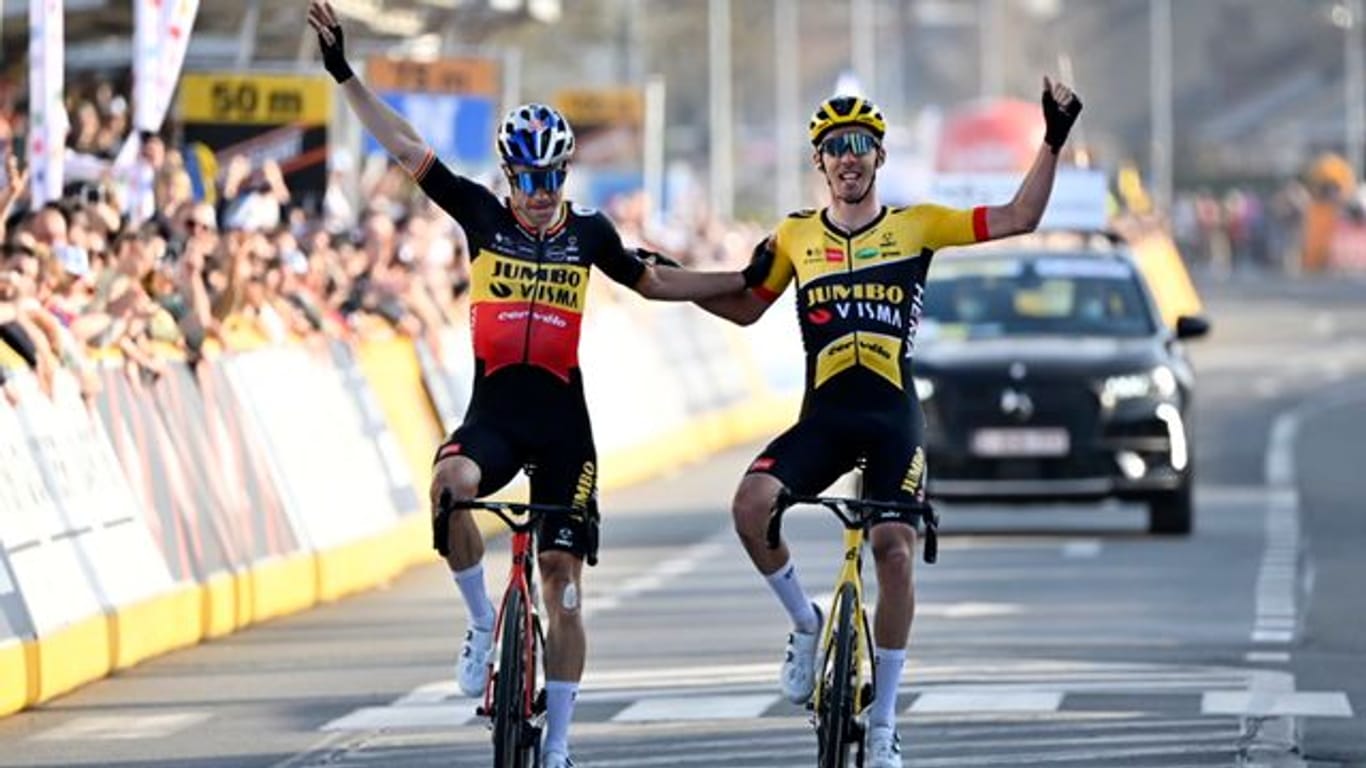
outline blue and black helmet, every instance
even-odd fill
[[[574,151],[575,143],[573,132],[565,118],[555,109],[541,103],[530,103],[515,108],[507,113],[500,125],[496,140],[498,151],[504,163],[543,168],[555,166],[567,161]]]

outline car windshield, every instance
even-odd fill
[[[947,338],[968,339],[1033,335],[1140,337],[1155,333],[1155,324],[1133,268],[1125,262],[1088,256],[1015,255],[998,258],[971,257],[935,260],[927,282],[920,334],[922,339]]]

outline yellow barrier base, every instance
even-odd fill
[[[249,614],[248,603],[242,599],[243,581],[236,573],[220,573],[213,576],[199,588],[201,612],[201,633],[204,638],[212,638],[224,636],[243,626]]]
[[[111,669],[122,669],[164,652],[198,643],[201,637],[200,587],[196,584],[174,586],[172,591],[120,609],[108,615]]]
[[[258,622],[296,612],[317,604],[317,563],[314,553],[301,553],[253,565],[251,578],[252,610],[252,622]]]
[[[387,580],[394,568],[391,554],[384,545],[384,534],[378,534],[317,554],[318,592],[318,601],[332,601],[344,596],[375,586]]]
[[[27,705],[34,694],[29,666],[29,658],[34,652],[30,643],[17,640],[12,640],[0,646],[0,717],[19,711]]]
[[[46,701],[89,682],[102,678],[111,670],[110,647],[110,623],[104,615],[97,615],[65,627],[39,639],[29,672],[37,682],[33,703]]]

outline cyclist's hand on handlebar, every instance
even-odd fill
[[[343,83],[352,78],[354,74],[345,57],[343,31],[330,4],[325,0],[310,0],[307,16],[308,21],[318,34],[324,67],[337,83]]]

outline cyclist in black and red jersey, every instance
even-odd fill
[[[471,325],[476,366],[473,394],[464,422],[437,451],[431,492],[434,510],[442,490],[461,500],[489,495],[508,483],[520,469],[530,466],[531,502],[571,506],[574,514],[543,517],[537,540],[547,614],[547,721],[542,765],[553,768],[569,765],[568,729],[584,662],[585,638],[580,612],[580,582],[583,560],[594,562],[597,538],[596,457],[576,353],[591,265],[649,299],[692,300],[737,293],[761,280],[767,269],[752,265],[742,272],[700,273],[667,266],[625,249],[613,224],[602,213],[573,206],[563,200],[563,186],[574,145],[573,131],[563,117],[550,107],[531,103],[511,110],[499,125],[495,140],[512,193],[502,202],[483,186],[449,171],[413,127],[382,102],[354,74],[345,60],[342,31],[328,2],[311,0],[307,19],[319,34],[324,63],[362,123],[435,201],[464,228],[471,256]],[[495,612],[483,581],[483,541],[467,509],[452,514],[445,556],[469,611],[470,624],[458,664],[458,682],[465,695],[481,696],[487,681]]]
[[[735,495],[731,513],[745,549],[793,620],[780,677],[783,691],[794,703],[804,704],[812,695],[822,618],[801,587],[786,544],[769,550],[765,534],[768,517],[783,486],[800,495],[816,495],[860,462],[864,464],[863,495],[871,500],[924,505],[926,473],[922,418],[911,375],[912,352],[927,271],[935,250],[1032,231],[1042,216],[1052,189],[1059,152],[1082,105],[1069,88],[1045,79],[1041,102],[1047,131],[1032,166],[1012,201],[1004,205],[961,210],[932,205],[889,208],[879,203],[875,175],[887,158],[882,143],[887,125],[878,107],[864,97],[836,96],[818,106],[809,126],[815,168],[825,177],[832,199],[828,208],[791,214],[756,249],[755,265],[772,264],[768,276],[752,292],[700,302],[708,310],[744,325],[758,319],[789,283],[796,282],[798,318],[807,360],[805,396],[799,422],[768,445],[750,466]],[[912,573],[916,518],[889,515],[874,521],[870,533],[879,587],[874,624],[875,700],[870,704],[864,752],[868,768],[899,768],[902,764],[895,726],[896,700],[914,608]]]

